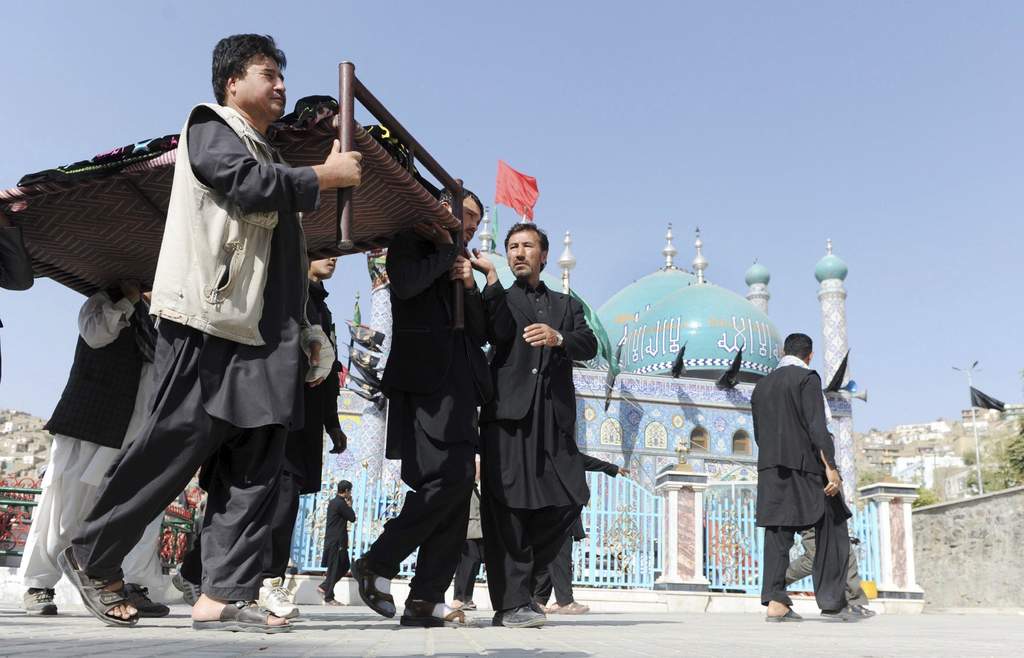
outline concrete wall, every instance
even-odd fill
[[[913,511],[913,526],[917,580],[925,592],[927,606],[937,608],[980,607],[1024,607],[1024,561],[1020,558],[1024,547],[1024,486],[965,500],[928,506]]]

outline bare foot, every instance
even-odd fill
[[[767,615],[770,617],[779,617],[784,616],[790,611],[790,607],[775,601],[770,601],[768,607]]]
[[[105,613],[106,615],[113,618],[128,621],[137,615],[137,609],[129,604],[125,603],[113,607]],[[110,583],[102,589],[105,591],[119,592],[124,588],[124,580],[119,580]]]
[[[229,603],[225,601],[216,600],[203,593],[192,608],[191,616],[194,621],[215,621],[219,620],[222,612]],[[271,626],[281,626],[288,625],[287,620],[272,614],[268,613],[267,624]]]

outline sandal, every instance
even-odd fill
[[[373,611],[387,618],[393,618],[397,612],[392,595],[378,590],[375,584],[375,580],[378,576],[369,569],[365,557],[357,560],[353,565],[351,569],[353,577],[356,581],[361,600]]]
[[[103,589],[113,582],[90,577],[81,569],[73,553],[73,547],[69,546],[57,556],[58,564],[65,575],[79,594],[87,611],[105,624],[112,626],[130,627],[135,625],[139,618],[138,612],[127,619],[118,618],[108,614],[111,610],[119,606],[130,606],[123,583],[120,590],[110,591]]]
[[[192,625],[194,630],[201,631],[206,630],[227,631],[232,632],[275,633],[291,632],[292,628],[291,624],[272,625],[267,622],[267,618],[272,615],[270,611],[259,607],[252,601],[227,602],[218,620],[200,621],[193,620]]]
[[[410,600],[406,602],[404,613],[400,620],[400,624],[404,626],[410,626],[431,628],[436,627],[465,627],[469,625],[462,609],[454,609],[442,603],[438,604],[426,601]],[[441,612],[440,616],[434,614],[437,606],[441,606]]]

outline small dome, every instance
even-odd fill
[[[748,286],[751,286],[755,284],[762,284],[767,285],[770,281],[770,274],[767,268],[763,265],[755,261],[753,265],[748,269],[745,275],[745,281]]]
[[[832,279],[845,280],[848,273],[848,268],[844,261],[832,253],[832,242],[830,238],[827,242],[827,253],[817,264],[815,268],[815,277],[819,283]]]

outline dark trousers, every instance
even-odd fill
[[[786,573],[786,586],[813,574],[814,557],[816,553],[816,543],[815,530],[813,528],[801,531],[801,542],[805,552],[796,561],[791,563]],[[861,586],[861,582],[855,550],[851,547],[848,556],[846,572],[846,589],[845,596],[848,604],[855,606],[867,606],[869,601]]]
[[[121,562],[139,540],[146,526],[178,496],[204,462],[208,462],[204,476],[208,497],[202,533],[202,591],[211,597],[230,600],[249,600],[257,597],[263,570],[262,553],[269,536],[287,433],[281,425],[242,429],[209,415],[203,407],[198,364],[199,350],[174,352],[161,336],[158,346],[154,374],[161,382],[153,408],[142,430],[101,484],[92,510],[87,514],[80,532],[72,543],[77,561],[90,576],[102,579],[121,579]]]
[[[300,484],[296,475],[285,470],[281,473],[277,498],[274,508],[270,531],[270,540],[267,544],[264,553],[264,567],[263,578],[284,578],[291,552],[291,547],[300,499]]]
[[[533,588],[534,600],[542,605],[546,605],[553,590],[557,604],[562,607],[574,603],[574,595],[572,585],[572,551],[574,539],[571,535],[566,539],[558,553],[546,569],[535,571],[534,577],[535,583]]]
[[[850,546],[846,519],[836,515],[833,500],[828,500],[824,506],[825,512],[814,527],[816,538],[816,549],[813,560],[812,575],[816,600],[820,610],[835,611],[846,606],[846,577]],[[786,591],[786,573],[790,564],[789,555],[794,542],[794,534],[805,528],[779,527],[766,527],[764,541],[763,576],[761,599],[763,606],[774,600],[791,607],[792,602]]]
[[[410,584],[410,599],[439,603],[443,602],[445,592],[452,581],[467,530],[470,499],[475,481],[475,447],[471,442],[447,443],[428,438],[417,421],[414,434],[403,438],[401,472],[403,481],[413,489],[407,493],[401,513],[385,524],[383,532],[365,554],[370,570],[385,578],[393,578],[398,574],[401,562],[419,546],[415,574]]]
[[[484,554],[484,545],[482,539],[466,539],[463,545],[461,556],[454,576],[454,599],[464,602],[473,601],[473,594],[476,578],[479,573]]]
[[[348,546],[325,546],[325,558],[327,565],[327,569],[324,580],[320,586],[325,591],[324,600],[327,601],[334,600],[334,588],[338,581],[346,575],[350,568],[350,560]]]
[[[533,601],[533,571],[546,569],[563,546],[575,521],[581,510],[579,506],[548,507],[532,510],[507,508],[485,492],[481,497],[481,521],[484,537],[489,593],[494,611],[508,610],[528,605]]]

